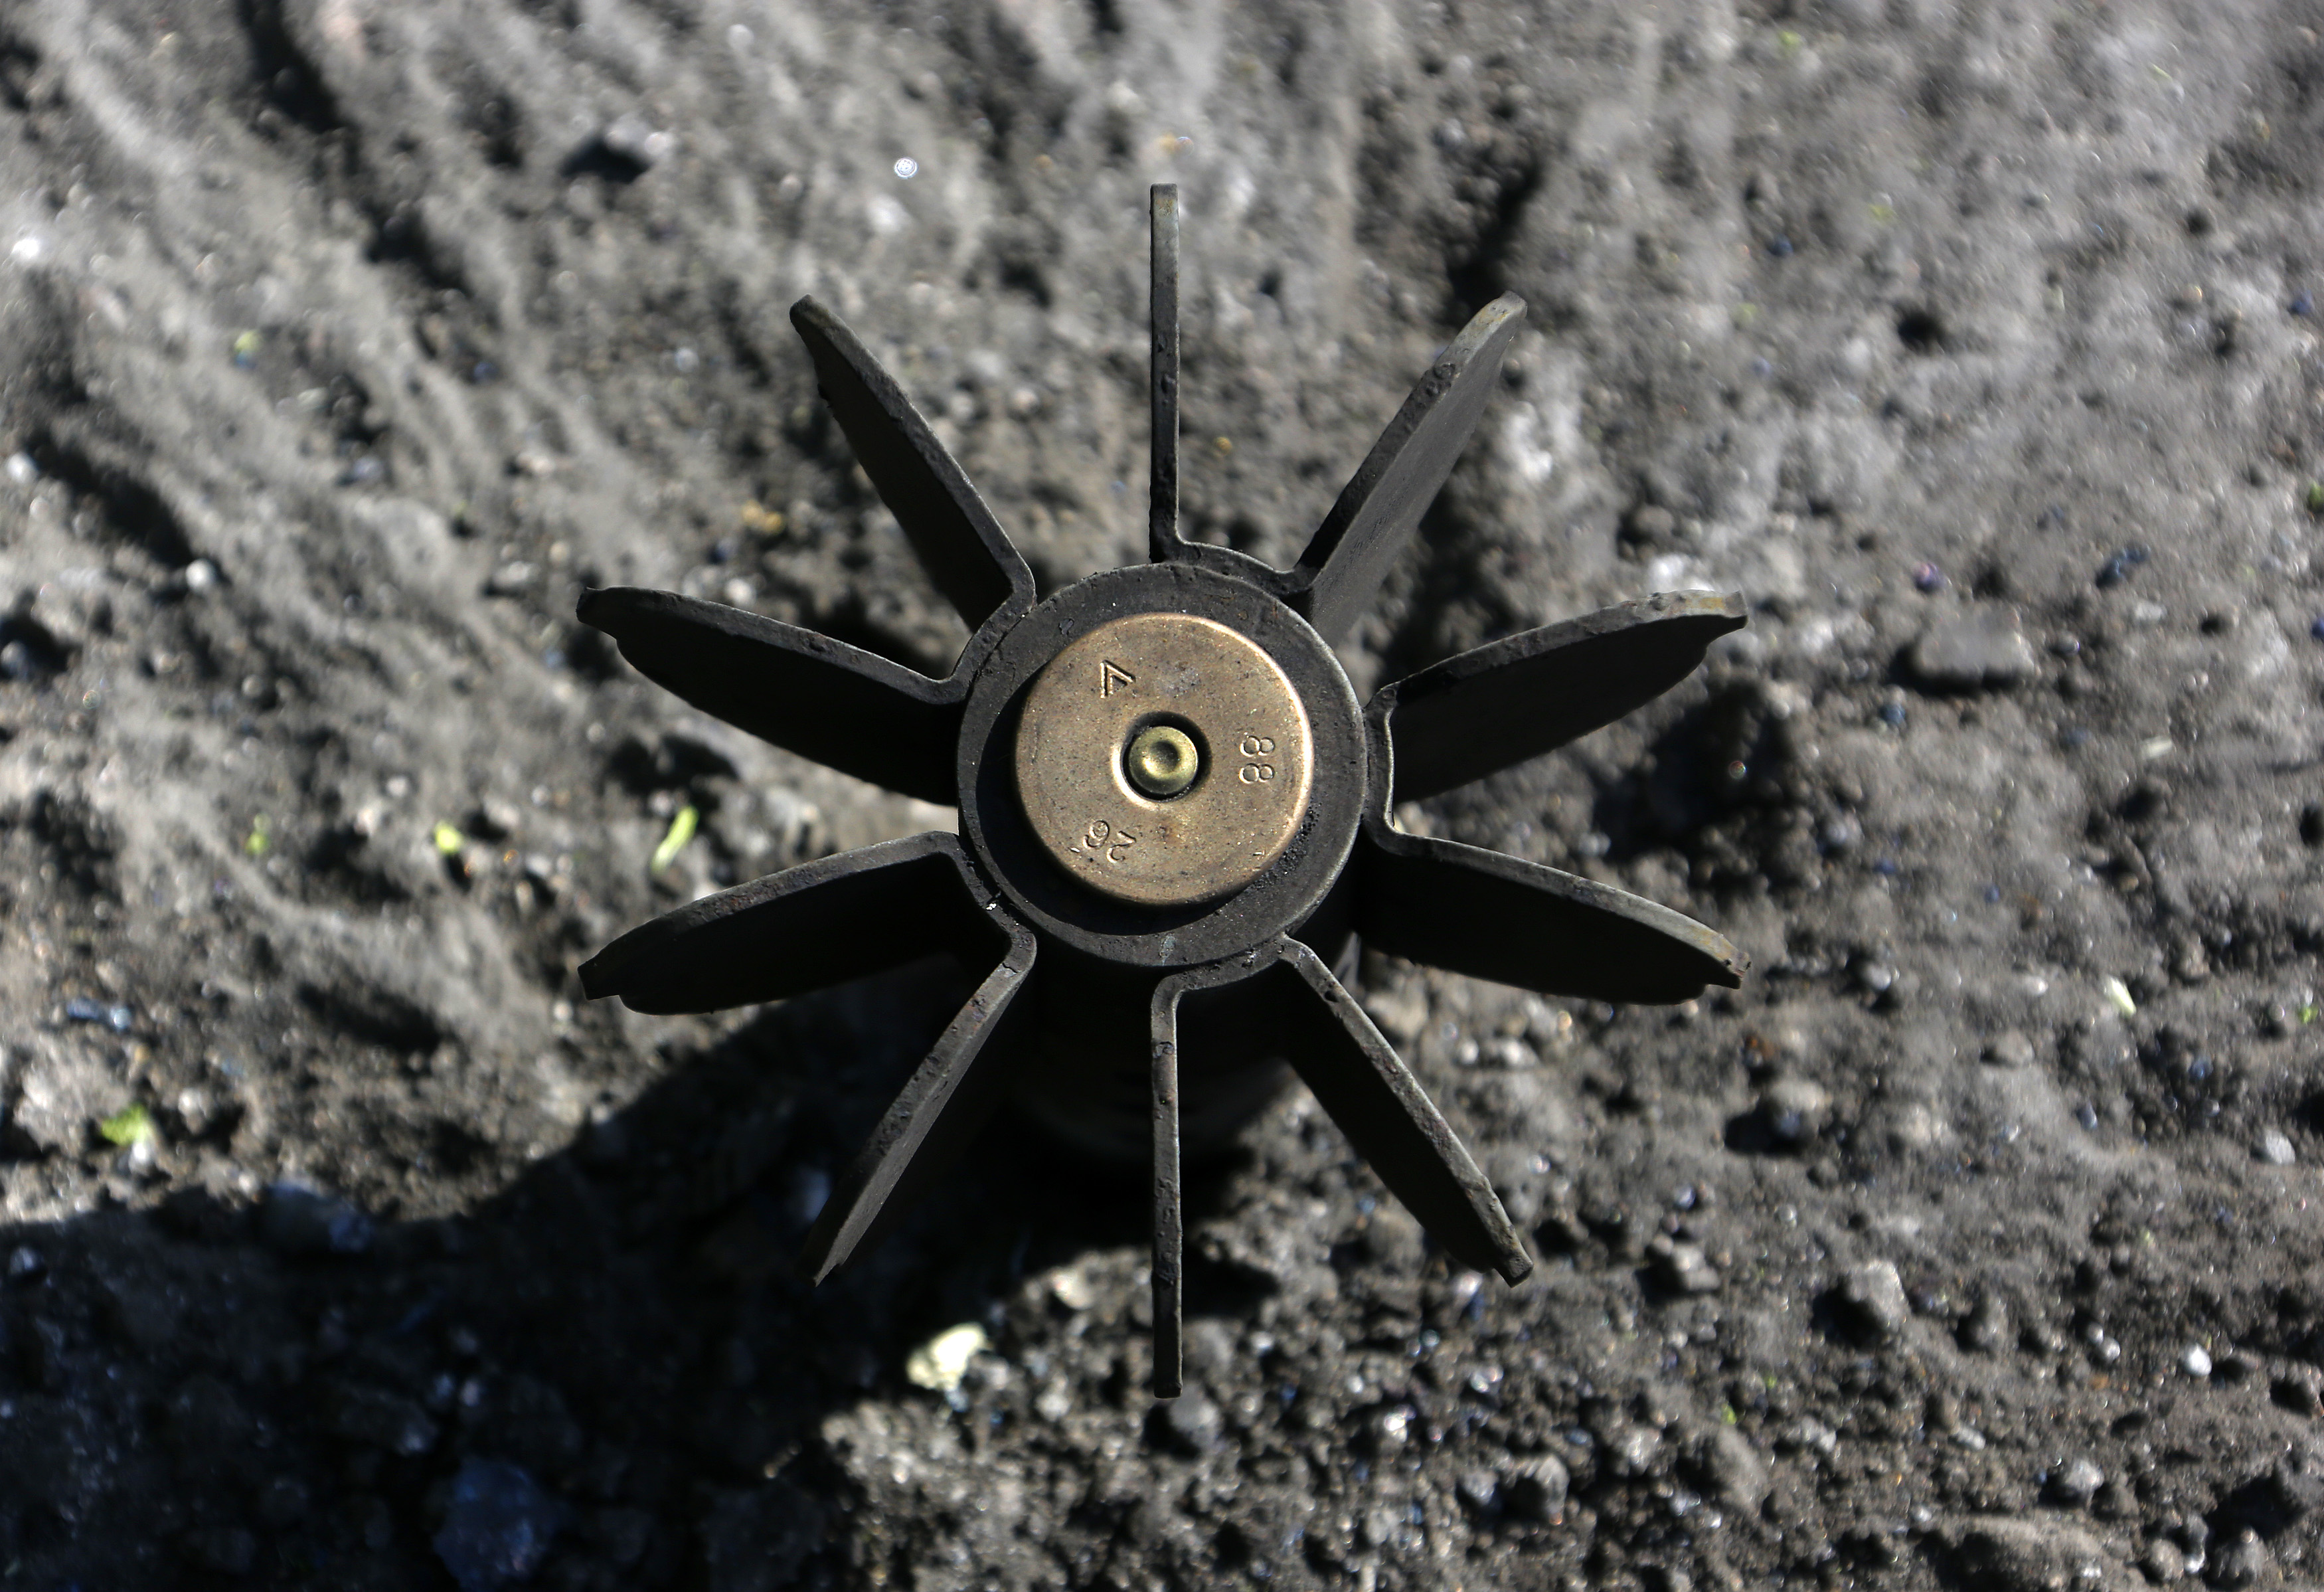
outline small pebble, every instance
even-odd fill
[[[1770,1082],[1762,1091],[1757,1108],[1766,1130],[1777,1142],[1788,1145],[1797,1145],[1813,1138],[1821,1128],[1828,1115],[1831,1099],[1827,1090],[1812,1080],[1796,1078],[1780,1078]]]
[[[290,1181],[272,1185],[259,1213],[258,1228],[263,1241],[280,1253],[294,1255],[357,1255],[369,1248],[374,1239],[374,1225],[369,1216],[353,1205]]]
[[[2127,579],[2132,569],[2146,562],[2150,555],[2144,547],[2130,546],[2117,551],[2109,556],[2101,566],[2097,577],[2097,584],[2102,588],[2118,586]]]
[[[1472,1513],[1482,1514],[1489,1513],[1497,1503],[1499,1490],[1498,1479],[1490,1471],[1480,1470],[1463,1473],[1455,1484],[1456,1497]]]
[[[1914,588],[1923,592],[1933,592],[1942,588],[1947,583],[1944,574],[1934,562],[1923,561],[1914,566]]]
[[[1649,1255],[1654,1264],[1655,1277],[1665,1288],[1679,1293],[1706,1293],[1718,1291],[1721,1278],[1700,1245],[1674,1241],[1659,1235],[1649,1245]]]
[[[1500,1486],[1500,1496],[1506,1512],[1519,1518],[1547,1525],[1562,1522],[1570,1488],[1570,1475],[1567,1467],[1553,1454],[1540,1454],[1533,1457],[1516,1466]]]
[[[1996,608],[1980,608],[1935,624],[1917,640],[1907,660],[1912,675],[1925,688],[1943,691],[1969,691],[2003,688],[2017,683],[2034,671],[2036,662],[2034,649],[2009,612]]]
[[[1220,1442],[1224,1426],[1219,1407],[1199,1390],[1189,1388],[1182,1396],[1161,1406],[1161,1434],[1168,1446],[1187,1456],[1198,1456],[1211,1452]]]
[[[2105,1482],[2104,1473],[2097,1464],[2085,1456],[2074,1459],[2050,1475],[2045,1488],[2045,1495],[2052,1502],[2076,1508],[2086,1507]]]
[[[46,1261],[41,1253],[29,1245],[19,1245],[9,1254],[5,1269],[6,1279],[13,1283],[31,1283],[38,1281],[46,1274],[48,1269]]]
[[[563,1522],[564,1510],[524,1469],[508,1462],[471,1458],[465,1461],[453,1484],[442,1526],[432,1542],[438,1556],[464,1592],[486,1592],[530,1578],[540,1567]]]
[[[2292,315],[2304,317],[2311,315],[2314,310],[2314,301],[2310,292],[2302,290],[2294,294],[2289,302],[2288,309]]]
[[[2215,1586],[2231,1590],[2255,1586],[2270,1578],[2274,1565],[2267,1544],[2247,1525],[2222,1550],[2209,1577]]]
[[[2269,1130],[2262,1135],[2257,1149],[2258,1157],[2269,1165],[2288,1166],[2293,1164],[2297,1159],[2294,1146],[2289,1137],[2280,1131]]]
[[[126,1004],[109,1005],[84,997],[76,997],[67,1001],[66,1014],[70,1021],[104,1023],[116,1032],[126,1034],[134,1024],[134,1010]]]
[[[990,1339],[983,1328],[973,1322],[961,1324],[940,1333],[913,1351],[907,1360],[906,1375],[914,1384],[935,1392],[949,1392],[959,1387],[974,1356],[989,1347]]]
[[[616,118],[600,134],[600,142],[605,150],[628,161],[642,171],[651,169],[675,151],[676,138],[669,132],[653,128],[641,116],[631,111]]]
[[[1962,1340],[1966,1347],[1983,1352],[1995,1352],[2006,1346],[2009,1337],[2010,1325],[2006,1310],[1997,1296],[1986,1294],[1978,1300],[1962,1330]]]
[[[1775,1436],[1775,1445],[1780,1451],[1812,1452],[1825,1459],[1832,1458],[1837,1452],[1839,1437],[1832,1429],[1812,1417],[1803,1417],[1781,1430]]]
[[[2214,1368],[2211,1356],[2200,1344],[2189,1346],[2179,1359],[2181,1371],[2188,1376],[2200,1379],[2209,1379]]]
[[[1903,1331],[1910,1318],[1910,1306],[1895,1265],[1890,1262],[1880,1259],[1852,1268],[1843,1275],[1839,1287],[1839,1301],[1862,1331],[1876,1338],[1892,1338]]]
[[[2034,1047],[2029,1037],[2021,1031],[2008,1030],[1995,1037],[1986,1047],[1985,1059],[1989,1064],[2008,1069],[2023,1069],[2034,1065],[2037,1058]]]
[[[2157,1536],[2150,1540],[2142,1550],[2139,1559],[2140,1568],[2151,1582],[2166,1585],[2181,1580],[2186,1575],[2186,1559],[2182,1550],[2165,1537]]]

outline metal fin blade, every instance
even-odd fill
[[[1178,190],[1176,184],[1155,184],[1149,192],[1150,245],[1150,418],[1149,558],[1161,562],[1179,556],[1182,549],[1178,529],[1179,446],[1179,228]]]
[[[1365,611],[1448,477],[1495,388],[1501,360],[1522,322],[1524,301],[1506,293],[1479,312],[1444,350],[1411,393],[1338,498],[1297,563],[1293,578],[1305,588],[1290,599],[1328,643],[1340,641]]]
[[[909,1078],[835,1189],[804,1244],[799,1266],[817,1284],[859,1253],[872,1249],[908,1215],[929,1184],[958,1160],[1021,1071],[1025,1051],[1015,1032],[1028,1005],[1022,991],[1035,967],[1036,939],[1028,928],[1009,921],[1010,947]]]
[[[1748,623],[1739,596],[1698,592],[1658,595],[1499,641],[1451,658],[1381,690],[1393,753],[1394,801],[1419,800],[1527,760],[1621,717],[1683,681],[1700,665],[1710,643]]]
[[[956,835],[928,833],[850,851],[730,888],[664,914],[622,935],[578,969],[589,998],[616,995],[633,1010],[650,1014],[703,1013],[786,998],[941,952],[970,953],[996,932],[971,883],[964,854]]]
[[[1182,1045],[1189,1040],[1196,1047],[1194,1077],[1215,1078],[1221,1056],[1232,1056],[1237,1041],[1264,1043],[1267,1018],[1242,999],[1257,987],[1249,981],[1254,965],[1237,961],[1192,968],[1159,980],[1148,1002],[1151,1048],[1154,1247],[1151,1270],[1154,1328],[1153,1391],[1157,1398],[1176,1398],[1183,1390],[1183,1191],[1179,1094]]]
[[[812,356],[822,393],[869,478],[899,523],[936,587],[975,630],[1005,608],[1021,611],[1034,601],[1034,582],[1028,568],[958,465],[894,380],[837,316],[810,295],[792,305],[790,319]]]
[[[1376,820],[1366,823],[1351,867],[1357,869],[1356,929],[1368,946],[1431,966],[1546,994],[1630,1004],[1669,1004],[1693,998],[1709,984],[1738,988],[1748,959],[1723,937],[1674,911],[1613,887],[1489,851],[1392,831]]]
[[[1180,1149],[1177,1049],[1177,1013],[1181,986],[1176,979],[1165,979],[1157,988],[1152,1004],[1153,1173],[1153,1247],[1151,1263],[1153,1349],[1151,1391],[1157,1399],[1176,1398],[1183,1392],[1183,1197]]]
[[[586,592],[576,607],[579,619],[613,636],[623,656],[643,674],[702,710],[777,745],[842,772],[930,802],[950,804],[958,799],[953,761],[964,693],[952,682],[936,681],[874,653],[743,610],[659,590],[610,587]]]
[[[1309,948],[1286,941],[1280,962],[1262,976],[1275,982],[1292,1064],[1337,1125],[1380,1179],[1440,1245],[1462,1264],[1518,1282],[1534,1264],[1491,1186],[1426,1094],[1360,1007]]]

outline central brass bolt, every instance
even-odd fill
[[[1199,750],[1191,737],[1177,727],[1166,724],[1154,724],[1139,732],[1130,742],[1124,753],[1124,770],[1139,790],[1153,799],[1163,800],[1180,795],[1193,784],[1201,772]]]

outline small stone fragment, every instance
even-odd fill
[[[2209,1574],[2214,1586],[2232,1591],[2260,1584],[2270,1578],[2273,1569],[2273,1559],[2266,1544],[2248,1525],[2238,1532],[2219,1552]]]
[[[1989,1064],[2008,1069],[2022,1069],[2033,1066],[2037,1058],[2035,1049],[2030,1038],[2021,1031],[2012,1029],[1997,1035],[1986,1047],[1985,1059]]]
[[[1803,1417],[1777,1432],[1775,1440],[1778,1449],[1786,1452],[1810,1452],[1828,1460],[1837,1453],[1838,1435],[1831,1428],[1812,1417]]]
[[[1463,1473],[1455,1483],[1456,1498],[1472,1514],[1482,1515],[1491,1513],[1499,1498],[1499,1489],[1498,1479],[1490,1471],[1478,1470]]]
[[[972,1322],[950,1328],[914,1350],[907,1360],[906,1375],[915,1385],[936,1392],[949,1393],[960,1385],[973,1357],[989,1347],[989,1338],[982,1327]]]
[[[1204,1455],[1216,1448],[1222,1435],[1223,1421],[1218,1406],[1200,1390],[1190,1388],[1178,1398],[1160,1405],[1160,1436],[1167,1447],[1190,1457]]]
[[[2256,1148],[2257,1158],[2268,1164],[2277,1166],[2289,1166],[2294,1164],[2297,1159],[2295,1148],[2288,1136],[2279,1130],[2271,1129],[2264,1133]]]
[[[2106,1586],[2107,1561],[2098,1542],[2087,1532],[2054,1519],[2023,1519],[1994,1516],[1974,1518],[1941,1528],[1940,1539],[1949,1550],[1957,1573],[1964,1584],[1976,1585],[1990,1592],[2057,1592],[2061,1588]]]
[[[1690,1467],[1706,1491],[1743,1517],[1756,1517],[1773,1487],[1767,1466],[1747,1437],[1731,1426],[1721,1425],[1712,1428],[1692,1446],[1688,1457]]]
[[[1821,1086],[1810,1079],[1786,1077],[1774,1079],[1762,1089],[1757,1109],[1769,1135],[1781,1144],[1797,1145],[1811,1140],[1821,1131],[1829,1115],[1831,1096]]]
[[[2214,1369],[2212,1356],[2201,1345],[2191,1345],[2183,1351],[2180,1362],[2182,1372],[2192,1378],[2208,1379]]]
[[[600,143],[606,152],[634,165],[640,171],[650,170],[675,151],[676,140],[669,132],[654,128],[641,115],[629,111],[615,118],[600,134]]]
[[[487,1592],[530,1578],[540,1564],[563,1522],[563,1510],[523,1468],[503,1461],[470,1458],[465,1461],[454,1482],[443,1524],[432,1542],[438,1556],[464,1592]]]
[[[1526,1459],[1513,1469],[1501,1486],[1501,1497],[1507,1513],[1521,1519],[1545,1524],[1562,1523],[1570,1489],[1570,1474],[1567,1467],[1555,1455],[1544,1453]]]
[[[2044,1490],[2044,1495],[2052,1503],[2072,1508],[2086,1508],[2107,1479],[2098,1464],[2085,1457],[2078,1457],[2050,1474]]]
[[[1409,1417],[1401,1407],[1379,1411],[1365,1422],[1358,1437],[1360,1450],[1375,1460],[1391,1460],[1402,1453],[1407,1441]]]
[[[1961,1337],[1964,1346],[1973,1350],[1988,1353],[1997,1352],[2006,1346],[2009,1338],[2010,1324],[2006,1309],[1997,1296],[1987,1293],[1978,1299],[1962,1329]]]
[[[1869,1337],[1885,1341],[1901,1333],[1910,1318],[1910,1307],[1896,1267],[1890,1262],[1879,1259],[1853,1268],[1842,1275],[1838,1290],[1839,1304],[1859,1330]]]
[[[2181,1579],[2186,1572],[2186,1559],[2182,1550],[2167,1538],[2157,1536],[2147,1541],[2139,1557],[2139,1567],[2149,1581],[2160,1585],[2167,1585]]]
[[[2300,1441],[2278,1459],[2268,1474],[2267,1489],[2279,1512],[2292,1521],[2304,1521],[2324,1511],[2324,1440],[2310,1439]]]
[[[364,1385],[345,1385],[330,1392],[323,1402],[325,1427],[335,1435],[354,1443],[381,1449],[409,1458],[428,1452],[437,1442],[439,1430],[417,1402],[390,1390]]]
[[[271,1186],[259,1215],[259,1235],[271,1248],[290,1255],[358,1254],[369,1248],[374,1234],[370,1216],[348,1203],[293,1182],[282,1182]]]
[[[2011,615],[1998,610],[1979,609],[1936,623],[1914,643],[1907,662],[1916,682],[1932,690],[1967,691],[2006,687],[2019,682],[2034,671],[2036,660],[2034,649]]]
[[[1647,1246],[1647,1251],[1656,1282],[1672,1291],[1684,1293],[1707,1293],[1719,1290],[1721,1278],[1700,1245],[1675,1241],[1659,1234]]]

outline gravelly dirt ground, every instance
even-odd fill
[[[2324,6],[1949,4],[1453,5],[623,0],[15,0],[0,15],[0,1571],[10,1587],[991,1587],[2297,1584],[2324,1577],[2324,1185],[2317,1052],[2324,406]],[[823,416],[783,310],[812,291],[899,372],[1051,588],[1136,556],[1144,540],[1145,189],[1166,179],[1186,195],[1188,520],[1199,534],[1287,561],[1434,347],[1503,289],[1532,307],[1504,392],[1348,662],[1360,689],[1491,637],[1660,588],[1738,589],[1754,614],[1695,683],[1566,753],[1432,802],[1406,822],[1617,882],[1720,927],[1756,959],[1744,989],[1677,1012],[1564,1006],[1367,957],[1363,997],[1462,1127],[1545,1263],[1514,1291],[1448,1269],[1304,1096],[1286,1097],[1197,1191],[1189,1398],[1148,1403],[1140,1207],[1015,1127],[861,1272],[810,1295],[786,1269],[810,1212],[960,993],[939,967],[715,1022],[646,1020],[585,1003],[570,969],[622,929],[715,884],[950,820],[726,731],[641,680],[569,616],[585,583],[662,585],[759,609],[939,669],[962,639]],[[990,1342],[949,1397],[907,1379],[913,1348],[968,1322]],[[685,805],[702,831],[659,876],[648,858]]]

